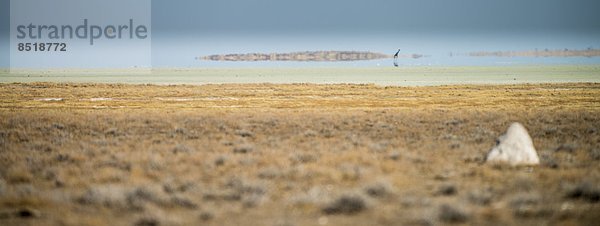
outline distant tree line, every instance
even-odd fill
[[[387,58],[391,58],[391,55],[371,52],[351,51],[306,51],[304,52],[280,53],[257,53],[235,54],[212,55],[201,57],[199,58],[203,60],[222,61],[348,61],[369,60]]]
[[[539,50],[538,49],[525,51],[486,51],[470,52],[469,56],[481,57],[485,56],[506,57],[593,57],[600,56],[600,49],[595,49],[591,47],[583,50],[571,50],[566,48],[558,50],[551,50],[547,49]]]

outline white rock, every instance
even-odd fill
[[[517,165],[535,165],[539,164],[539,158],[533,144],[532,140],[527,131],[522,124],[516,122],[511,124],[506,133],[498,138],[498,143],[495,147],[491,149],[486,158],[486,162],[497,163],[506,163],[514,166]]]

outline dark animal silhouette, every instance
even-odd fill
[[[398,49],[398,50],[394,55],[394,66],[397,67],[398,67],[398,62],[397,62],[399,51],[400,53],[400,49]]]

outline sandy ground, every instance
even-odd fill
[[[438,225],[442,224],[491,225],[597,225],[600,219],[600,83],[589,83],[527,85],[407,87],[364,85],[275,85],[269,84],[178,86],[27,83],[0,85],[0,225]],[[532,167],[514,167],[484,164],[484,156],[510,123],[515,121],[523,123],[530,133],[541,159],[541,165]]]

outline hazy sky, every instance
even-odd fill
[[[313,35],[343,33],[383,33],[414,32],[483,33],[487,32],[506,33],[548,32],[581,35],[600,32],[600,1],[596,0],[301,0],[294,1],[278,0],[152,0],[152,20],[153,40],[160,40],[161,37],[191,34],[229,34],[233,33],[244,34],[309,34]],[[0,38],[1,44],[0,66],[6,66],[8,61],[8,53],[9,0],[0,0]]]
[[[531,30],[575,32],[589,30],[600,30],[600,1],[596,0],[309,0],[295,1],[273,0],[213,0],[207,1],[180,0],[176,1],[153,1],[153,26],[155,32],[167,31],[174,32],[193,31],[210,32],[227,31],[272,32],[345,31],[352,32],[371,31],[394,32],[401,30],[418,30],[431,31],[435,30],[458,31],[484,31],[518,32]]]
[[[533,30],[547,30],[571,32],[590,30],[600,31],[600,1],[596,0],[307,0],[297,1],[273,0],[153,0],[153,31],[158,34],[164,32],[183,32],[187,31],[206,32],[228,31],[285,32],[298,32],[331,30],[336,31],[374,31],[395,32],[399,30],[426,30],[495,31],[514,32]],[[8,0],[0,0],[0,4],[3,34],[6,34],[6,26],[8,26]]]

